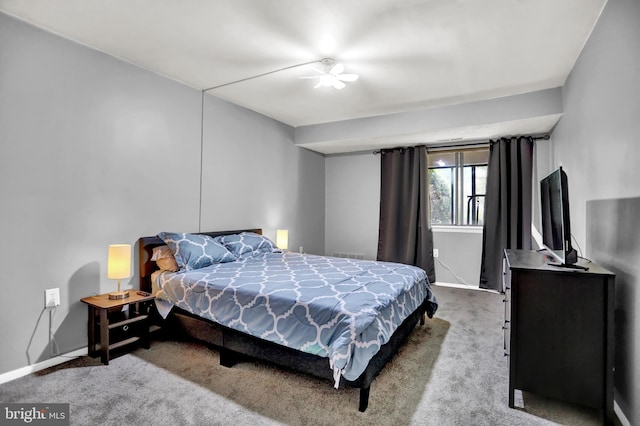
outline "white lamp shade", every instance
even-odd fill
[[[114,245],[109,245],[108,254],[107,277],[110,279],[124,279],[131,276],[131,244],[116,244]]]
[[[288,230],[277,230],[276,233],[276,246],[281,249],[283,250],[287,250],[288,248]]]

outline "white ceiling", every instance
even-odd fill
[[[213,90],[209,93],[266,115],[295,127],[357,118],[390,114],[500,97],[562,86],[605,5],[606,0],[199,0],[0,0],[0,10],[53,32],[201,90],[207,88],[304,62],[331,57],[344,64],[347,73],[359,73],[360,79],[339,91],[332,88],[312,89],[316,81],[297,78],[314,72],[309,66],[295,68]],[[509,122],[506,134],[529,132],[525,124],[520,128]],[[437,137],[458,137],[454,129]],[[465,136],[472,129],[461,129]]]

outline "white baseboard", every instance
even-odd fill
[[[30,365],[14,370],[1,374],[0,375],[0,384],[2,384],[44,369],[57,365],[88,354],[87,348],[83,348],[68,353],[57,356],[35,364]]]
[[[450,287],[459,288],[463,288],[470,289],[468,288],[476,289],[479,287],[477,286],[473,286],[456,283],[450,283],[446,282],[436,281],[434,284],[437,286]]]
[[[489,292],[494,293],[498,293],[494,290],[480,288],[478,285],[467,285],[456,283],[452,283],[436,281],[434,284],[435,286],[450,287],[456,288],[469,289]]]
[[[616,415],[622,426],[631,426],[631,424],[619,406],[614,399],[614,412]]]

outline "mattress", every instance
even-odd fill
[[[430,318],[437,310],[437,301],[423,269],[403,264],[329,257],[287,252],[277,253],[262,253],[235,262],[217,263],[203,268],[181,272],[163,272],[157,275],[157,299],[168,308],[175,306],[191,313],[244,333],[298,350],[328,358],[328,368],[332,368],[336,388],[342,376],[348,380],[356,380],[365,369],[369,361],[388,340],[399,325],[426,300],[427,314]]]

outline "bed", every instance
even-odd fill
[[[360,389],[359,411],[365,411],[368,406],[370,387],[374,379],[406,339],[418,322],[424,325],[424,315],[432,317],[438,305],[423,270],[407,265],[310,255],[281,251],[257,229],[192,234],[164,233],[139,239],[140,289],[154,293],[163,328],[214,345],[220,352],[220,364],[229,367],[246,358],[262,360],[290,369],[333,381],[335,387],[346,384]],[[171,257],[171,267],[160,261],[158,256]]]

